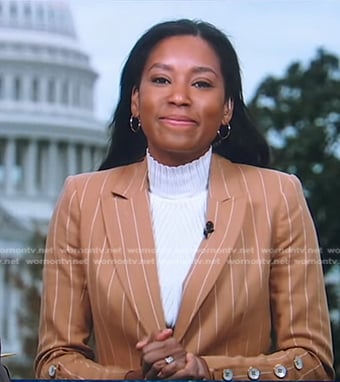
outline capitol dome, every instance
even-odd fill
[[[10,28],[37,31],[42,31],[53,34],[67,36],[75,40],[76,35],[71,13],[67,5],[64,1],[60,0],[51,1],[47,0],[34,1],[30,0],[2,0],[0,10],[0,27],[5,28]]]
[[[51,206],[67,175],[92,170],[97,167],[102,157],[106,139],[106,134],[102,125],[94,118],[94,87],[97,75],[90,65],[89,56],[80,49],[70,9],[66,2],[59,0],[0,0],[0,193],[7,198],[0,206],[12,215],[20,215],[21,221],[49,219]],[[35,201],[39,203],[39,209],[31,203]],[[17,209],[19,203],[23,203],[22,208]]]
[[[80,46],[69,6],[65,0],[0,0],[0,228],[0,260],[5,261],[11,258],[18,262],[18,255],[24,256],[34,233],[45,234],[57,198],[65,179],[68,175],[95,170],[100,163],[105,151],[107,136],[104,126],[94,116],[94,90],[97,74],[91,65],[89,56]],[[17,349],[19,340],[13,318],[15,301],[12,289],[8,285],[12,273],[19,269],[15,262],[7,267],[0,265],[0,336],[7,349]]]

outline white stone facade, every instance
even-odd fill
[[[49,220],[66,175],[95,170],[103,157],[107,142],[107,137],[104,126],[94,117],[94,87],[97,75],[91,66],[89,57],[79,46],[71,14],[67,2],[60,0],[0,0],[0,334],[4,350],[20,352],[20,339],[17,334],[16,323],[14,319],[20,298],[17,291],[11,285],[11,275],[17,272],[23,257],[35,232],[46,233]]]

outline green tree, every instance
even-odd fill
[[[269,76],[261,83],[249,105],[251,111],[260,126],[264,131],[272,148],[272,167],[277,169],[296,174],[302,181],[306,197],[317,228],[323,261],[324,271],[328,272],[332,267],[335,283],[328,285],[327,290],[328,300],[331,310],[339,315],[340,263],[340,221],[339,217],[340,209],[340,75],[339,58],[335,55],[319,49],[313,59],[306,66],[299,62],[292,63],[282,77]],[[340,378],[340,333],[339,320],[333,320],[332,324],[337,373],[337,377]]]

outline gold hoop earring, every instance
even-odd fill
[[[141,124],[140,119],[131,115],[129,122],[131,131],[134,133],[135,133],[139,132],[141,128]]]
[[[224,140],[228,139],[231,133],[231,128],[230,124],[226,124],[228,125],[221,125],[218,131],[217,130],[217,135],[220,141],[224,141]]]

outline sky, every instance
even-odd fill
[[[105,123],[109,120],[114,110],[119,92],[119,80],[122,67],[130,51],[137,40],[145,31],[158,22],[180,18],[200,19],[212,23],[223,31],[230,39],[238,55],[241,67],[245,99],[250,100],[260,82],[268,75],[281,76],[292,62],[299,61],[306,64],[315,56],[317,49],[321,47],[334,54],[340,55],[340,0],[335,0],[129,0],[69,0],[80,45],[85,52],[89,54],[92,67],[98,74],[95,92],[95,116]]]

